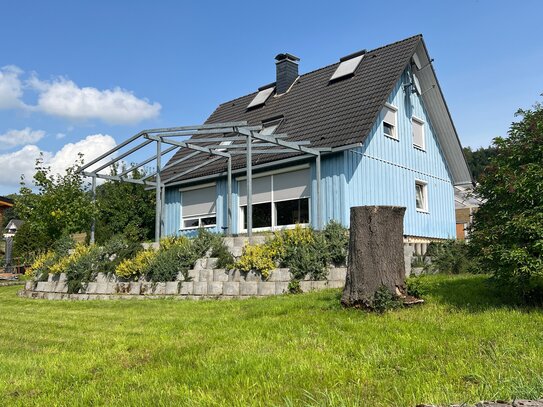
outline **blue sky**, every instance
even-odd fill
[[[20,172],[30,175],[38,151],[44,151],[47,162],[55,169],[61,169],[75,158],[76,151],[82,150],[88,155],[96,154],[144,128],[202,123],[218,103],[249,93],[274,80],[275,72],[274,56],[281,51],[299,55],[301,74],[334,62],[342,56],[364,48],[371,49],[419,33],[423,34],[463,146],[488,146],[494,136],[505,135],[517,109],[541,100],[543,89],[543,45],[540,28],[543,2],[535,0],[518,2],[492,0],[438,1],[386,1],[355,1],[351,2],[285,1],[218,2],[142,1],[45,1],[2,1],[0,23],[0,194],[17,192]]]

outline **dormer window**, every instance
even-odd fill
[[[397,118],[397,108],[391,105],[387,104],[383,109],[383,131],[384,135],[391,138],[398,139],[397,131],[396,126]]]

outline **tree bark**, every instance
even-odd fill
[[[394,294],[405,295],[405,268],[403,242],[403,219],[406,208],[391,206],[361,206],[351,208],[350,219],[350,233],[348,267],[346,281],[341,301],[344,306],[351,307],[373,308],[374,293],[380,288],[384,286]]]

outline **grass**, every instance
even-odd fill
[[[23,299],[16,297],[17,287],[0,287],[0,398],[2,405],[71,405],[117,405],[244,406],[248,405],[375,406],[414,406],[418,403],[450,403],[491,399],[534,398],[543,396],[543,310],[511,306],[487,285],[485,276],[430,276],[423,281],[428,291],[425,306],[376,315],[340,308],[338,290],[300,295],[238,301],[181,301],[165,300],[66,302]]]

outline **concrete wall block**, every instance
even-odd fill
[[[230,253],[235,257],[239,257],[242,256],[243,252],[243,247],[233,246],[235,247],[229,248]]]
[[[235,282],[239,282],[242,280],[241,277],[241,272],[240,274],[239,270],[227,270],[228,277],[228,281]]]
[[[149,282],[142,282],[141,285],[141,289],[140,293],[143,295],[151,295],[153,292],[153,283]]]
[[[196,270],[201,270],[206,269],[207,261],[207,259],[205,258],[200,258],[202,259],[197,259],[194,265],[193,269]]]
[[[55,276],[56,278],[57,274],[49,273],[48,274],[47,282],[51,282],[55,281]]]
[[[253,282],[241,281],[239,287],[240,295],[245,296],[254,296],[258,295],[258,282]]]
[[[289,282],[285,281],[279,282],[280,281],[276,282],[275,283],[275,294],[278,295],[288,293],[288,288]]]
[[[292,279],[292,275],[289,270],[288,268],[277,268],[273,270],[272,271],[267,281],[274,282],[287,282],[291,280]]]
[[[30,280],[25,282],[25,290],[33,290],[34,286],[34,282]]]
[[[239,247],[243,248],[248,240],[248,238],[244,237],[234,237],[234,245],[235,247]]]
[[[87,285],[86,289],[86,293],[89,294],[95,294],[96,292],[98,283],[94,282],[89,282]]]
[[[328,288],[344,288],[345,284],[345,281],[339,280],[329,280],[328,283]]]
[[[38,282],[36,287],[36,291],[41,292],[47,292],[51,291],[51,283],[47,281],[43,282]]]
[[[206,282],[194,282],[193,285],[193,294],[196,295],[204,296],[207,295],[208,289],[207,291],[208,286],[208,283]]]
[[[313,281],[311,286],[313,291],[314,290],[317,291],[322,290],[328,288],[328,281]]]
[[[60,282],[60,281],[55,283],[54,290],[52,291],[59,293],[67,293],[68,289],[68,287],[66,282]]]
[[[206,264],[206,268],[209,269],[213,269],[217,268],[218,260],[218,258],[213,258],[209,257],[211,258],[207,258]]]
[[[97,273],[96,280],[94,280],[98,283],[107,283],[109,280],[106,274],[105,274],[101,272],[99,273]]]
[[[155,286],[153,292],[154,295],[165,295],[166,291],[166,283],[164,282],[159,282],[155,284]]]
[[[234,247],[234,238],[232,237],[223,237],[223,244],[228,248]]]
[[[347,268],[345,267],[331,267],[329,270],[327,278],[329,280],[341,280],[345,281],[347,272]]]
[[[194,284],[196,283],[190,282],[182,282],[181,285],[179,293],[181,295],[192,295],[194,292]]]
[[[226,271],[225,269],[214,269],[213,272],[213,281],[217,281],[226,282],[229,280],[229,275]]]
[[[253,245],[260,245],[265,243],[266,241],[266,236],[252,236],[249,240],[250,244]]]
[[[196,270],[189,270],[188,273],[189,279],[194,282],[198,282],[200,277],[200,271]],[[178,280],[182,281],[183,279],[182,273],[179,273],[178,276]]]
[[[224,282],[223,285],[223,295],[230,296],[239,296],[240,294],[240,283],[238,282]]]
[[[258,285],[258,295],[261,296],[266,296],[275,295],[275,282],[259,282]]]
[[[262,276],[254,271],[250,271],[246,273],[241,272],[242,280],[254,282],[259,282],[263,281]]]
[[[130,290],[130,283],[128,282],[120,282],[116,283],[116,293],[119,294],[128,294]]]
[[[303,292],[310,292],[312,289],[312,281],[307,281],[303,280],[305,281],[300,281],[300,288],[302,291]]]
[[[179,288],[180,284],[184,284],[186,283],[181,283],[177,281],[173,281],[175,282],[166,282],[165,285],[165,294],[168,295],[177,295],[179,292]]]
[[[142,283],[140,282],[130,282],[129,285],[129,294],[134,295],[140,295],[141,291],[141,287]]]
[[[208,282],[208,291],[207,295],[211,295],[215,296],[216,295],[222,295],[223,291],[223,282]]]
[[[212,282],[214,277],[213,274],[214,274],[213,270],[205,269],[201,269],[200,272],[199,282]]]

